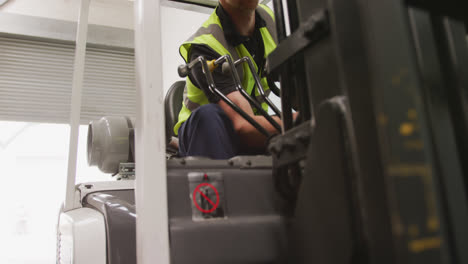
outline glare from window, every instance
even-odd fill
[[[15,264],[44,264],[55,263],[56,237],[56,227],[59,210],[65,196],[65,186],[67,170],[67,162],[69,138],[69,124],[49,124],[0,121],[0,151],[1,179],[2,185],[0,193],[0,199],[2,203],[2,216],[0,220],[0,263]],[[81,126],[80,130],[77,172],[77,182],[110,180],[110,176],[102,173],[95,167],[88,167],[86,159],[86,148],[87,126]]]

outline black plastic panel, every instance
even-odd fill
[[[185,159],[173,159],[168,161],[168,192],[170,235],[171,264],[248,263],[273,263],[278,261],[285,250],[286,219],[282,216],[281,201],[274,191],[272,182],[271,157],[237,157],[230,160],[215,160],[191,158]],[[135,202],[133,189],[123,191],[106,191],[89,194],[84,198],[84,206],[95,209],[103,213],[106,223],[108,259],[108,264],[127,264],[136,263],[135,238]],[[193,219],[192,192],[189,188],[189,173],[195,173],[209,174],[207,182],[210,182],[211,175],[216,175],[217,180],[222,179],[223,185],[224,213],[222,218]]]
[[[171,248],[171,261],[176,264],[195,263],[272,263],[278,261],[285,249],[285,218],[281,216],[281,204],[279,198],[275,193],[272,182],[271,159],[263,157],[240,157],[227,161],[201,160],[170,160],[168,163],[170,232]],[[210,175],[216,173],[221,175],[224,187],[225,209],[224,218],[208,219],[204,221],[192,221],[192,204],[188,173],[201,172]]]
[[[110,264],[129,264],[136,263],[136,243],[135,220],[136,221],[134,191],[132,190],[120,190],[118,191],[108,191],[92,193],[86,196],[83,203],[85,207],[94,208],[104,215],[106,227],[107,247],[107,262]]]

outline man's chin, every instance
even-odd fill
[[[244,11],[254,11],[257,7],[259,5],[245,5],[240,7],[239,6],[239,10]]]
[[[257,0],[243,0],[239,1],[232,1],[230,4],[235,8],[242,11],[251,11],[256,9],[259,3],[259,1]]]
[[[248,5],[247,3],[246,6],[249,10],[256,9],[259,3],[259,1],[249,1]]]

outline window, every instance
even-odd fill
[[[0,162],[2,170],[0,178],[2,183],[0,194],[0,201],[2,201],[2,216],[0,220],[0,234],[2,234],[0,256],[0,263],[17,264],[30,264],[55,263],[56,237],[56,226],[59,209],[65,197],[65,191],[69,137],[69,125],[63,124],[54,124],[0,121]],[[83,125],[80,129],[77,171],[77,182],[112,180],[112,176],[101,173],[96,167],[87,167],[86,148],[87,126]]]

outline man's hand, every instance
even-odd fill
[[[293,120],[294,122],[297,118],[299,114],[299,112],[294,112],[295,113],[292,113]]]
[[[251,148],[255,148],[257,150],[263,149],[265,146],[266,137],[261,133],[246,120],[234,110],[226,103],[221,100],[217,103],[221,107],[231,120],[233,124],[235,130],[240,137],[242,142]],[[228,93],[227,97],[235,104],[250,116],[270,133],[272,134],[279,133],[266,119],[266,118],[262,116],[255,116],[248,101],[243,97],[239,91]],[[278,124],[282,124],[280,118],[274,115],[273,118]]]

